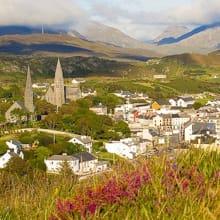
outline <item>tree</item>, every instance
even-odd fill
[[[95,142],[92,147],[93,151],[96,152],[106,152],[106,150],[104,146],[103,142]]]
[[[52,152],[49,148],[41,146],[39,147],[35,150],[35,157],[39,160],[43,160],[44,162],[44,158],[45,159],[51,155],[52,153]]]
[[[203,104],[199,102],[195,102],[193,105],[193,108],[196,110],[200,109],[203,105],[201,105]]]
[[[49,144],[53,144],[54,142],[54,141],[53,137],[47,134],[39,133],[38,137],[37,138],[37,139],[39,143],[39,145],[44,146],[48,146]]]
[[[79,144],[75,144],[67,142],[66,142],[61,145],[63,146],[65,153],[68,153],[66,154],[71,155],[82,152],[86,151],[85,147]]]
[[[54,128],[58,127],[59,124],[62,123],[62,116],[59,114],[55,113],[51,113],[44,119],[44,123],[46,126],[47,127],[51,129],[56,129]]]
[[[17,118],[17,120],[22,121],[25,117],[27,120],[27,112],[26,111],[22,109],[17,108],[15,109],[11,112],[12,115]]]
[[[131,133],[130,129],[127,123],[123,121],[120,121],[116,123],[115,126],[115,131],[121,133],[123,137],[129,137]]]
[[[64,161],[61,165],[60,170],[59,168],[59,173],[64,177],[66,177],[74,179],[74,183],[75,182],[77,181],[77,177],[74,173],[68,162],[69,161]]]
[[[63,144],[57,143],[53,144],[51,144],[47,147],[52,151],[52,154],[56,154],[57,155],[61,154],[65,152],[64,150],[65,150],[62,145]]]
[[[31,170],[30,166],[28,164],[26,161],[17,156],[18,157],[14,157],[10,159],[5,168],[5,171],[12,173],[14,173],[20,176],[22,176],[28,174]]]
[[[35,104],[35,109],[37,113],[38,114],[42,115],[46,115],[50,113],[52,113],[56,111],[56,106],[53,105],[49,103],[44,100],[37,100]]]

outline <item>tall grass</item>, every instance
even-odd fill
[[[23,220],[30,219],[108,219],[194,219],[220,219],[220,155],[215,152],[206,152],[198,150],[190,150],[190,152],[171,159],[167,156],[156,157],[151,159],[147,159],[142,158],[133,162],[126,162],[120,161],[113,167],[113,171],[76,183],[75,179],[67,175],[55,176],[48,175],[37,171],[25,176],[17,176],[4,172],[0,172],[0,219],[19,219]]]

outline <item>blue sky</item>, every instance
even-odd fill
[[[125,33],[137,39],[144,40],[148,40],[157,37],[167,26],[174,25],[183,25],[191,28],[200,25],[220,21],[220,0],[39,0],[35,1],[27,0],[0,0],[0,25],[15,24],[30,24],[37,25],[41,24],[56,25],[63,25],[67,24],[73,27],[77,24],[83,25],[91,21],[99,22],[119,29]]]

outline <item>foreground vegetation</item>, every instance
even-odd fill
[[[61,175],[56,176],[48,175],[40,171],[22,170],[25,172],[14,172],[10,169],[0,172],[0,182],[1,186],[0,195],[0,219],[7,219],[82,219],[180,219],[220,219],[220,213],[219,207],[220,195],[220,155],[215,152],[207,152],[191,149],[188,153],[173,157],[164,156],[152,158],[147,160],[143,158],[133,162],[121,161],[116,164],[111,172],[97,176],[78,182],[75,176],[65,172]]]

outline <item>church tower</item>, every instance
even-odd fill
[[[30,67],[28,66],[27,76],[26,83],[25,91],[24,100],[24,105],[27,110],[32,113],[34,112],[33,94],[32,86],[31,75],[30,71]]]
[[[57,107],[61,107],[64,103],[65,105],[65,101],[64,84],[63,73],[59,58],[58,59],[55,75],[54,86],[54,92],[55,104]]]

